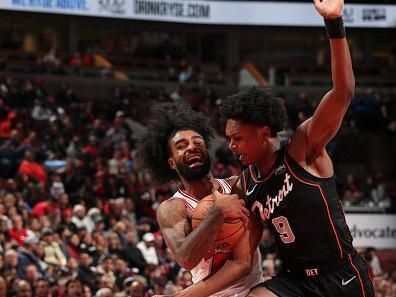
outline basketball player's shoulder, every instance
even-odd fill
[[[173,217],[186,216],[186,207],[184,203],[181,199],[173,197],[169,199],[162,202],[158,207],[156,213],[157,219],[159,222],[170,217]]]

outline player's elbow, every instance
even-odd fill
[[[191,270],[196,266],[198,265],[199,261],[186,257],[181,257],[177,259],[178,264],[183,268],[187,270]]]
[[[252,270],[252,266],[250,262],[238,262],[239,270],[241,276],[249,275]]]

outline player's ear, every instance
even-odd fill
[[[174,170],[176,169],[176,165],[174,159],[173,158],[169,158],[168,161],[169,166]]]
[[[261,139],[265,140],[271,137],[271,132],[269,127],[267,126],[260,126],[258,129],[259,135],[263,138]]]

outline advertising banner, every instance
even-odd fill
[[[396,248],[396,215],[374,214],[346,214],[347,223],[350,229],[352,236],[354,239],[354,246],[359,247],[373,247],[381,249],[384,248]]]
[[[252,1],[208,1],[198,0],[194,1],[188,0],[0,0],[0,9],[19,11],[38,12],[92,16],[119,18],[141,20],[203,24],[234,25],[246,25],[295,26],[323,26],[323,21],[316,11],[312,3]],[[344,19],[347,26],[352,27],[383,27],[396,27],[396,5],[374,4],[345,4]]]

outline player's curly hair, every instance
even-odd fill
[[[190,106],[183,104],[175,104],[167,103],[156,106],[152,109],[151,118],[147,126],[147,130],[140,138],[138,142],[138,157],[141,161],[145,169],[149,171],[156,183],[161,184],[172,181],[178,180],[178,175],[176,171],[170,168],[168,164],[168,159],[170,155],[169,145],[169,141],[178,131],[187,130],[192,130],[200,134],[203,138],[205,142],[206,148],[209,148],[210,141],[213,137],[213,130],[208,124],[207,118],[201,113],[193,111]]]
[[[251,88],[226,98],[220,105],[220,110],[226,119],[232,119],[241,121],[248,124],[260,125],[269,127],[271,132],[271,136],[276,136],[276,133],[283,129],[287,118],[286,110],[281,99],[274,97],[271,89],[267,88],[263,88],[251,87]]]

